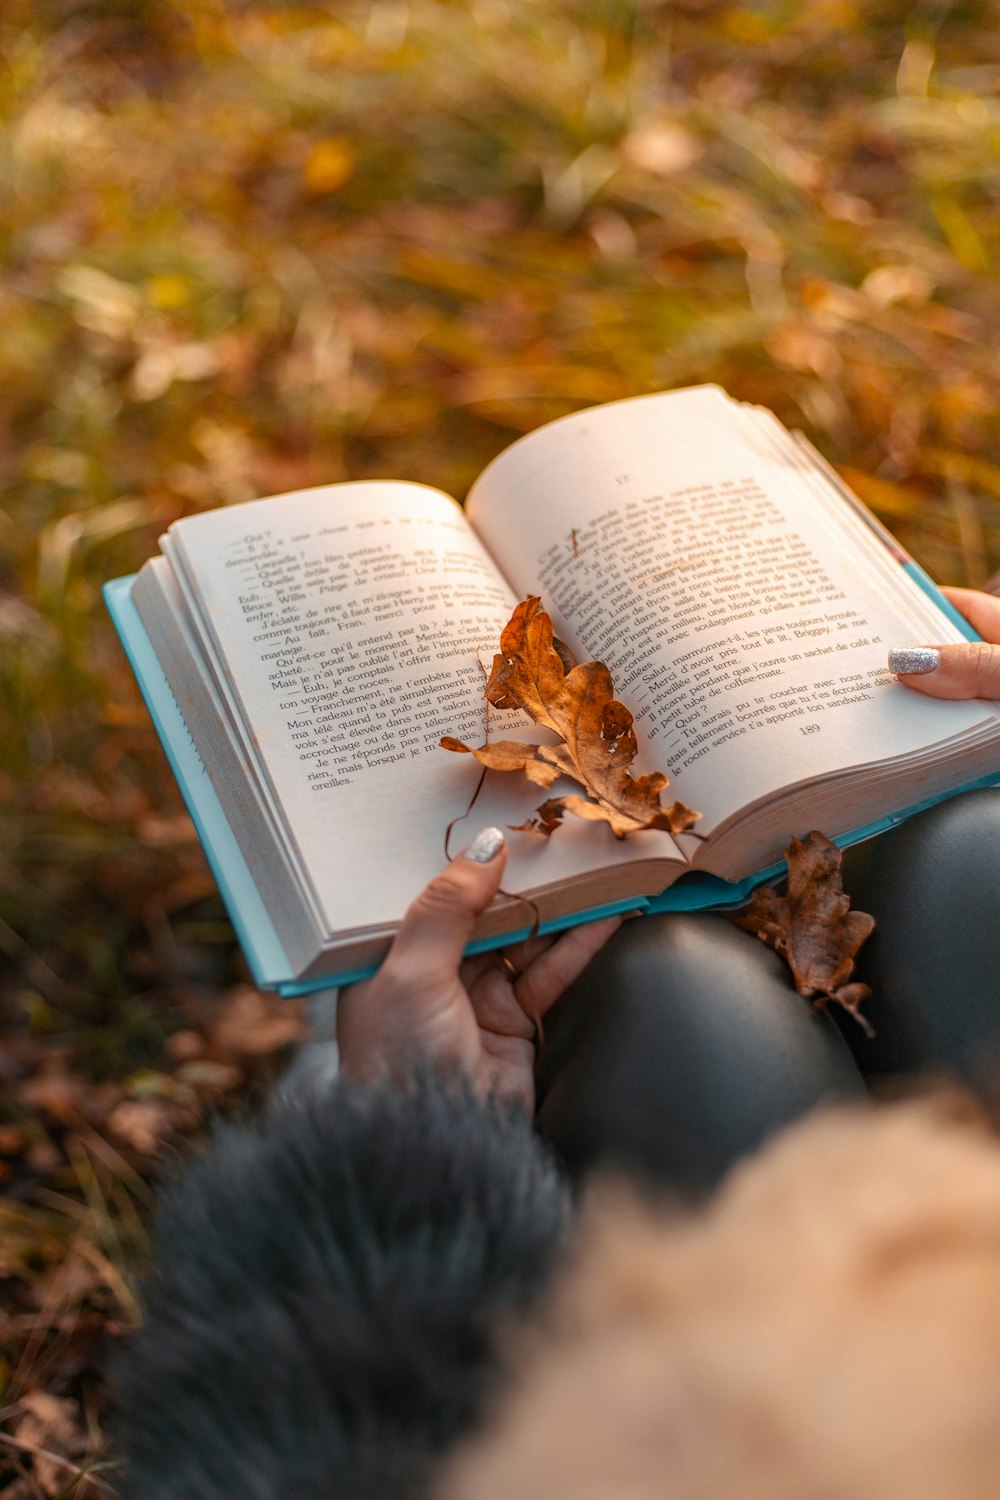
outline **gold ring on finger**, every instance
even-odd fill
[[[512,982],[516,982],[521,976],[522,972],[504,952],[498,951],[497,955],[506,973]]]

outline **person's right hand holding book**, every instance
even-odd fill
[[[929,696],[953,700],[983,699],[1000,701],[1000,599],[992,594],[961,588],[943,588],[942,593],[984,639],[980,641],[934,646],[896,647],[889,652],[888,666],[905,684]]]

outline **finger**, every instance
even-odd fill
[[[426,981],[449,975],[456,978],[464,948],[470,940],[476,921],[497,893],[506,861],[506,845],[503,833],[494,827],[483,830],[420,894],[407,910],[381,971],[388,976],[397,973]]]
[[[1000,646],[981,641],[934,647],[899,648],[889,653],[889,667],[905,685],[929,696],[941,699],[958,700],[981,699],[1000,700]]]
[[[558,940],[556,935],[549,934],[541,936],[536,934],[532,937],[511,942],[507,942],[500,948],[490,950],[489,954],[483,956],[492,959],[492,967],[505,975],[509,981],[519,977],[539,955],[547,950]]]
[[[576,927],[563,935],[531,964],[515,985],[515,995],[526,1013],[533,1018],[542,1017],[619,928],[623,920],[623,916],[613,916]]]
[[[983,592],[961,588],[944,588],[942,591],[946,597],[981,636],[987,641],[995,644],[1000,643],[1000,598]]]
[[[478,1025],[486,1033],[530,1039],[535,1038],[537,1027],[534,1019],[528,1016],[516,996],[516,989],[531,961],[553,946],[558,939],[552,935],[531,940],[504,951],[494,950],[465,961],[460,968],[460,976],[472,1003]],[[503,959],[510,956],[516,965],[513,974],[504,967]]]
[[[463,960],[459,973],[463,984],[471,995],[472,989],[485,975],[496,974],[508,984],[521,975],[535,959],[556,941],[555,935],[550,933],[542,938],[535,937],[515,942],[508,941],[502,948],[491,948],[485,953],[477,953],[469,959]],[[517,972],[513,975],[504,962],[505,958],[510,960]]]
[[[516,997],[516,991],[507,975],[494,964],[493,968],[483,973],[474,987],[467,987],[477,1023],[483,1032],[499,1036],[518,1037],[532,1041],[536,1032],[535,1021],[528,1016]],[[518,980],[518,987],[524,981]]]
[[[491,950],[464,959],[459,969],[460,979],[467,991],[471,994],[473,987],[480,982],[483,976],[498,970],[497,954]]]
[[[530,966],[543,953],[549,950],[559,939],[559,934],[550,934],[540,935],[536,935],[525,941],[518,947],[509,951],[522,972]]]

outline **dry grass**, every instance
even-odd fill
[[[999,282],[989,251],[1000,231],[1000,19],[989,4],[837,0],[735,6],[712,0],[344,0],[336,6],[225,0],[6,0],[0,20],[0,476],[0,950],[9,962],[0,1001],[0,1098],[33,1080],[55,1053],[89,1087],[102,1079],[133,1100],[144,1076],[176,1078],[169,1040],[240,971],[228,927],[101,603],[100,583],[139,565],[171,519],[201,508],[340,477],[408,476],[462,494],[483,463],[520,432],[581,405],[673,385],[715,380],[806,430],[936,577],[975,586],[1000,564],[1000,458],[997,453]],[[29,1247],[0,1269],[42,1299],[0,1326],[6,1358],[45,1385],[55,1343],[86,1317],[124,1324],[134,1313],[125,1267],[141,1252],[142,1194],[69,1122],[57,1122],[57,1166],[24,1167],[54,1117],[0,1104],[0,1122],[30,1138],[10,1137],[5,1243]],[[71,1393],[78,1430],[98,1433],[103,1407],[88,1408],[89,1352],[50,1389]],[[55,1494],[13,1446],[0,1495]]]

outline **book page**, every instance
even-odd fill
[[[217,685],[243,746],[261,778],[264,806],[283,821],[331,933],[396,922],[423,884],[443,867],[446,826],[464,813],[480,775],[474,760],[439,749],[440,736],[448,733],[477,746],[486,738],[485,672],[516,599],[454,501],[437,491],[405,483],[356,483],[306,491],[190,517],[172,526],[166,548],[215,667]],[[519,840],[504,883],[509,891],[545,886],[605,866],[652,857],[679,858],[670,836],[657,834],[639,851],[581,825],[574,837]],[[456,829],[454,852],[483,825],[523,822],[541,796],[523,777],[492,774],[470,818]],[[535,736],[534,726],[524,716],[504,714],[504,737]]]
[[[625,401],[575,414],[522,439],[494,460],[474,486],[466,508],[479,535],[521,594],[538,593],[577,658],[602,658],[612,671],[617,695],[634,712],[640,748],[637,771],[665,770],[674,795],[703,812],[705,833],[739,808],[795,781],[897,756],[968,731],[996,714],[983,703],[953,704],[920,698],[896,682],[885,666],[889,647],[908,644],[928,602],[908,577],[860,527],[837,526],[789,462],[748,441],[740,407],[715,387],[704,387]],[[938,643],[962,638],[942,615],[934,636]]]

